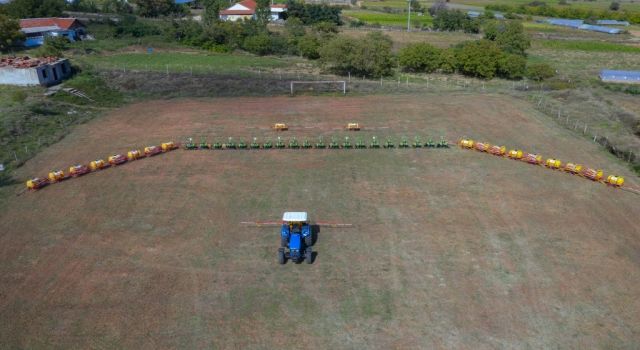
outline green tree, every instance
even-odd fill
[[[530,65],[526,69],[526,75],[529,79],[537,81],[541,81],[555,76],[555,71],[552,67],[547,64],[543,63],[535,63]]]
[[[258,55],[265,55],[273,53],[272,46],[272,42],[270,36],[266,33],[262,33],[257,35],[247,37],[244,42],[243,47],[245,50]]]
[[[620,8],[620,3],[616,1],[614,1],[610,4],[609,9],[612,11],[618,11]]]
[[[457,63],[455,53],[453,49],[448,48],[441,51],[440,60],[440,66],[439,68],[441,72],[446,73],[454,73],[456,69],[456,65]]]
[[[393,67],[393,56],[391,50],[392,43],[389,37],[379,32],[371,32],[361,39],[349,38],[342,36],[338,36],[330,40],[319,49],[321,63],[325,69],[341,74],[365,75],[371,77],[378,77],[390,75]]]
[[[270,0],[256,0],[257,7],[255,17],[256,15],[256,21],[261,25],[266,26],[269,21],[270,17]]]
[[[411,11],[417,13],[425,11],[423,7],[418,0],[410,0],[410,3]]]
[[[320,56],[319,50],[321,45],[319,39],[315,35],[307,34],[299,40],[298,45],[299,52],[301,56],[310,59],[318,59]]]
[[[423,72],[430,73],[435,71],[441,67],[441,60],[442,50],[435,47],[427,43],[419,43],[417,44],[413,44],[401,49],[398,55],[398,62],[403,70],[411,72]]]
[[[219,12],[227,6],[228,2],[224,0],[203,0],[202,4],[204,8],[203,19],[205,23],[212,23],[219,20]]]
[[[0,51],[4,51],[13,46],[19,41],[24,39],[24,35],[20,30],[19,22],[4,15],[0,15]]]
[[[495,20],[489,20],[484,23],[483,30],[484,34],[484,38],[488,40],[495,41],[498,35],[503,29],[503,27],[499,21]]]
[[[152,17],[165,16],[173,14],[181,14],[184,10],[182,6],[176,4],[171,0],[134,0],[134,2],[137,6],[137,12],[140,16],[147,17]]]
[[[484,39],[476,41],[468,42],[463,44],[457,49],[456,54],[457,68],[463,74],[491,80],[497,73],[498,62],[503,54],[499,47],[494,42]]]
[[[109,13],[125,14],[129,14],[133,13],[133,9],[131,5],[125,0],[105,0],[102,4],[102,12]]]
[[[288,35],[294,37],[300,37],[304,36],[306,32],[305,29],[303,22],[299,18],[295,17],[289,17],[285,23],[285,29]]]
[[[44,44],[35,51],[35,55],[39,57],[46,57],[50,56],[59,57],[63,57],[63,51],[69,49],[69,41],[67,38],[60,36],[56,37],[47,37],[44,42]]]
[[[7,13],[12,17],[17,18],[28,18],[51,17],[57,17],[61,16],[65,7],[65,0],[14,0],[9,3],[6,6]]]
[[[526,60],[523,56],[511,54],[505,54],[501,56],[498,62],[497,71],[497,75],[503,78],[510,79],[521,79],[525,75],[526,69]]]
[[[526,50],[531,47],[531,43],[528,35],[524,30],[522,23],[518,21],[511,21],[506,24],[503,30],[499,31],[495,39],[495,41],[501,49],[508,53],[524,56],[526,55]]]

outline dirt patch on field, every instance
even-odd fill
[[[637,289],[640,270],[639,197],[568,175],[455,147],[450,150],[175,151],[51,186],[41,191],[10,198],[0,216],[0,342],[11,348],[284,348],[293,347],[342,348],[635,348],[640,340]],[[83,125],[19,169],[19,176],[29,176],[141,146],[189,137],[214,140],[286,137],[372,137],[473,137],[623,174],[633,186],[639,182],[622,164],[597,146],[556,127],[555,122],[520,101],[498,96],[461,94],[442,96],[247,98],[157,101],[135,104]],[[352,229],[321,228],[315,248],[317,259],[313,265],[276,265],[277,228],[246,228],[240,221],[277,220],[285,210],[308,210],[314,220],[354,223]],[[287,122],[292,129],[279,135],[268,128],[274,122]],[[350,134],[342,130],[347,122],[360,122],[364,131]]]

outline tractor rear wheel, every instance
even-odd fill
[[[280,248],[278,251],[278,261],[280,265],[285,264],[286,260],[285,253],[283,248]]]
[[[309,247],[308,247],[305,252],[305,259],[308,265],[312,263],[313,256],[312,249]]]
[[[312,246],[313,242],[311,233],[309,236],[305,237],[305,245],[308,247]]]
[[[287,247],[288,243],[287,245],[287,239],[283,237],[281,237],[281,247]]]

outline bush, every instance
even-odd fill
[[[296,37],[300,37],[304,36],[306,32],[305,29],[304,25],[300,19],[299,18],[290,16],[286,21],[285,25],[285,29],[288,35],[291,36]]]
[[[272,42],[270,36],[266,33],[247,37],[244,41],[243,48],[247,51],[253,53],[257,55],[265,55],[269,54],[273,52],[272,47]]]
[[[14,18],[30,18],[53,17],[62,17],[65,6],[65,0],[14,0],[5,5],[7,14]]]
[[[498,62],[502,58],[503,54],[497,45],[492,41],[484,40],[463,43],[456,51],[457,68],[462,74],[487,79],[492,79],[497,74]]]
[[[478,33],[480,28],[480,20],[468,18],[466,14],[458,10],[439,9],[435,14],[433,21],[433,27],[435,30],[446,31],[458,31],[462,30],[468,33]]]
[[[322,22],[330,22],[340,26],[342,23],[340,17],[341,11],[340,7],[325,5],[327,4],[307,4],[301,1],[293,0],[289,0],[287,3],[288,7],[287,14],[291,17],[297,17],[306,25]]]
[[[161,34],[160,28],[154,25],[148,24],[138,20],[136,16],[130,15],[125,15],[120,22],[115,23],[114,36],[117,37],[131,36],[136,38],[141,37]]]
[[[502,30],[498,30],[495,40],[499,47],[504,51],[508,53],[524,56],[526,55],[526,50],[531,47],[531,43],[528,34],[525,33],[522,23],[518,21],[510,21],[504,26]]]
[[[525,76],[526,70],[526,59],[520,55],[508,54],[504,54],[498,62],[497,75],[503,78],[510,79],[520,79]]]
[[[109,13],[125,14],[129,14],[133,13],[133,7],[125,0],[105,0],[102,4],[102,12]]]
[[[55,56],[56,57],[63,57],[63,52],[69,48],[70,41],[67,38],[60,36],[56,37],[46,37],[43,45],[35,50],[35,55],[39,57]]]
[[[389,37],[379,32],[373,32],[361,39],[349,38],[341,36],[335,37],[322,46],[319,51],[321,63],[325,69],[340,74],[344,74],[351,73],[355,75],[363,75],[371,77],[378,77],[391,75],[393,66],[393,56],[391,50],[392,43]]]
[[[0,14],[0,51],[3,51],[19,43],[19,41],[24,39],[24,34],[20,30],[20,26],[17,20],[12,19],[7,16]]]
[[[398,55],[398,62],[404,71],[413,72],[421,72],[430,73],[435,71],[441,67],[441,50],[427,43],[420,43],[407,46],[401,50]]]
[[[456,63],[457,65],[455,53],[453,49],[445,49],[441,51],[440,60],[440,66],[439,68],[441,72],[446,73],[454,73],[456,69]]]
[[[155,17],[162,16],[186,14],[188,9],[184,6],[176,4],[171,0],[135,0],[134,2],[137,6],[137,12],[140,16],[147,17]]]
[[[527,19],[533,16],[555,17],[562,18],[587,19],[591,18],[598,19],[609,19],[626,20],[632,23],[640,23],[640,12],[628,10],[624,11],[609,9],[599,10],[595,10],[591,8],[578,8],[570,6],[547,6],[542,2],[537,1],[524,5],[487,5],[485,9],[499,11],[505,13],[517,13],[527,15]]]
[[[535,63],[530,65],[526,69],[526,76],[530,79],[536,81],[541,81],[555,76],[555,71],[552,67],[547,64],[543,63]]]
[[[298,42],[298,46],[299,54],[303,57],[310,59],[318,59],[320,56],[319,52],[320,46],[320,42],[316,36],[310,34],[305,36]]]
[[[618,11],[620,8],[620,4],[616,1],[614,1],[610,4],[609,9],[612,11]]]

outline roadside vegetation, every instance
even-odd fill
[[[620,3],[613,1],[608,9],[602,9],[598,10],[591,8],[584,8],[573,6],[569,6],[570,2],[565,0],[565,5],[548,6],[545,1],[532,1],[525,4],[516,5],[498,4],[488,4],[486,7],[487,10],[499,11],[505,13],[514,13],[532,16],[539,16],[589,20],[606,19],[625,20],[636,24],[640,23],[640,11],[632,11],[620,6]]]

